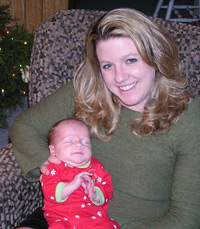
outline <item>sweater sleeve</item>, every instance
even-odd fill
[[[32,181],[37,181],[40,175],[39,166],[49,157],[48,142],[47,138],[49,130],[54,124],[60,120],[73,117],[74,111],[74,103],[72,98],[73,92],[73,83],[69,83],[64,85],[58,89],[52,94],[44,99],[39,103],[25,111],[15,120],[11,128],[10,138],[12,143],[15,156],[18,163],[22,170],[23,174],[27,180]]]
[[[192,109],[190,108],[188,109],[187,114],[183,116],[177,124],[174,124],[171,137],[171,147],[176,154],[176,161],[175,165],[170,199],[169,208],[167,212],[161,217],[131,222],[121,227],[123,229],[129,228],[146,229],[152,228],[157,229],[199,229],[200,227],[200,158],[200,99],[196,99],[195,103],[192,105]]]

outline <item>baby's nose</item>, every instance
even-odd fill
[[[76,147],[82,147],[82,145],[81,141],[77,141],[76,143]]]

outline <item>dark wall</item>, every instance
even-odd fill
[[[108,11],[115,8],[126,7],[134,8],[144,13],[149,16],[153,16],[158,0],[78,0],[79,8],[84,9],[104,10],[108,10]],[[183,5],[192,5],[194,4],[194,0],[175,0],[175,4],[178,5],[178,4]],[[160,17],[164,17],[166,12],[166,10],[162,9],[161,10],[159,14]],[[169,0],[164,0],[163,4],[168,4],[169,2]]]
[[[80,8],[83,9],[87,9],[104,10],[108,10],[108,11],[115,8],[126,7],[134,8],[150,16],[153,15],[155,9],[157,4],[157,0],[80,0]]]

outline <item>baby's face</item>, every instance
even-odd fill
[[[71,166],[78,167],[85,165],[91,158],[92,154],[91,146],[90,137],[89,131],[86,126],[75,123],[71,123],[65,124],[65,123],[57,126],[55,134],[55,138],[52,145],[54,152],[57,157]]]

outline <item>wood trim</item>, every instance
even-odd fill
[[[0,6],[5,5],[11,3],[10,12],[12,18],[17,18],[18,20],[18,24],[23,25],[24,25],[27,31],[31,31],[34,32],[37,27],[42,21],[50,19],[56,11],[61,10],[67,10],[69,4],[68,0],[0,0]],[[79,1],[80,0],[72,1],[72,3],[69,3],[74,5],[74,7],[78,7]]]

